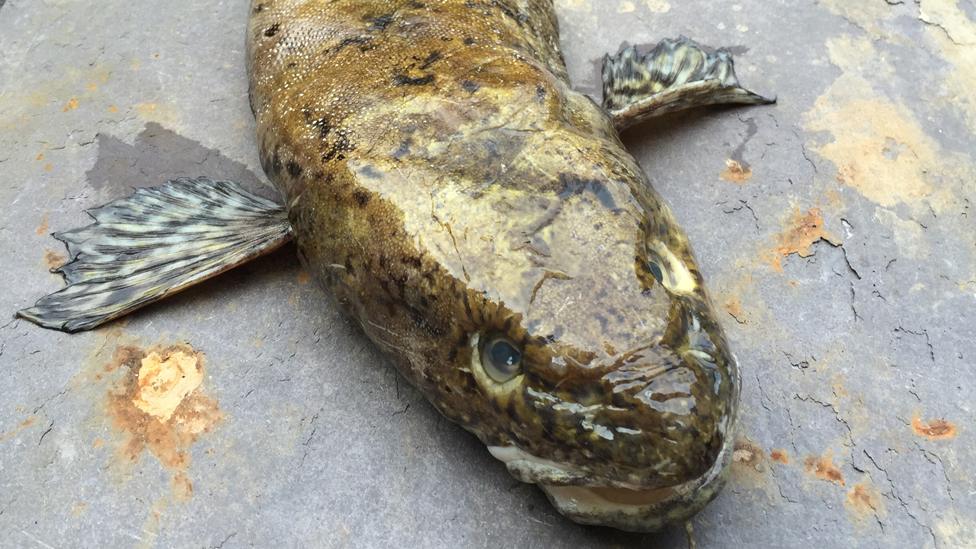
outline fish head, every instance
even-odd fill
[[[384,234],[383,215],[374,213],[359,239],[335,240],[379,247],[371,276],[390,278],[366,290],[358,285],[337,293],[353,304],[365,297],[392,296],[365,307],[372,318],[363,329],[398,359],[404,373],[443,414],[478,436],[518,480],[539,484],[561,512],[576,521],[648,532],[696,513],[719,492],[731,457],[732,429],[738,395],[738,369],[715,315],[684,232],[595,105],[581,96],[571,111],[557,111],[547,129],[512,129],[509,123],[491,125],[482,131],[451,133],[456,116],[422,125],[406,145],[387,144],[391,152],[408,147],[415,156],[384,165],[382,157],[349,164],[359,183],[383,200],[368,205],[390,203],[391,233],[411,235],[394,249],[369,235]],[[362,267],[330,269],[349,279]],[[521,111],[505,114],[504,120],[534,119]],[[503,104],[521,110],[524,101]]]
[[[489,403],[467,427],[478,434],[518,480],[539,484],[558,509],[578,522],[605,525],[636,531],[652,531],[696,513],[720,491],[731,457],[732,431],[738,396],[738,368],[702,284],[702,278],[683,232],[635,166],[628,169],[606,169],[582,177],[576,174],[551,177],[547,192],[506,194],[502,188],[494,198],[483,197],[504,220],[483,222],[491,236],[491,250],[477,252],[490,260],[478,261],[472,252],[464,268],[468,287],[463,318],[472,319],[461,338],[467,348],[456,365],[476,380],[473,398],[485,398]]]

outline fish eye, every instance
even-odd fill
[[[522,371],[522,352],[517,344],[506,337],[498,335],[490,337],[483,346],[481,352],[482,364],[485,371],[492,380],[499,383],[504,383],[512,379]]]
[[[661,267],[656,261],[652,260],[648,260],[647,265],[650,272],[655,279],[659,284],[663,285],[664,281],[663,272]]]

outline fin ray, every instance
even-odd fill
[[[67,247],[70,262],[54,271],[62,274],[67,284],[65,288],[42,298],[32,307],[19,311],[18,315],[42,326],[72,332],[90,329],[276,249],[291,239],[291,229],[283,206],[247,192],[234,183],[203,178],[180,178],[156,187],[138,189],[130,196],[88,211],[95,222],[91,225],[55,234]]]

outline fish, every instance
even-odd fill
[[[94,224],[54,235],[66,243],[71,261],[60,269],[68,285],[17,314],[42,326],[71,332],[90,329],[293,242],[304,267],[333,294],[338,305],[442,415],[478,437],[517,480],[538,485],[559,512],[575,522],[646,533],[689,519],[717,496],[728,476],[741,383],[738,364],[719,322],[685,232],[619,137],[625,129],[673,112],[712,105],[760,105],[775,102],[740,86],[729,51],[705,47],[688,38],[665,39],[644,54],[632,45],[604,58],[602,105],[572,88],[560,48],[556,14],[552,0],[253,0],[246,38],[249,92],[262,168],[281,194],[281,203],[252,194],[234,182],[199,177],[173,180],[91,211]]]

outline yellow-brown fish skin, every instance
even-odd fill
[[[738,393],[738,370],[715,318],[686,238],[599,106],[570,88],[558,44],[558,32],[551,0],[255,0],[248,35],[249,72],[263,168],[284,195],[301,257],[313,274],[334,292],[340,304],[442,413],[478,436],[491,448],[514,450],[543,462],[509,460],[509,469],[520,479],[549,486],[570,485],[648,490],[667,494],[637,517],[559,508],[575,520],[648,531],[697,511],[716,494],[725,467]],[[522,373],[506,383],[494,382],[482,369],[479,346],[499,334],[522,348]],[[685,485],[681,502],[669,500],[670,489]],[[708,487],[691,493],[707,477]]]

